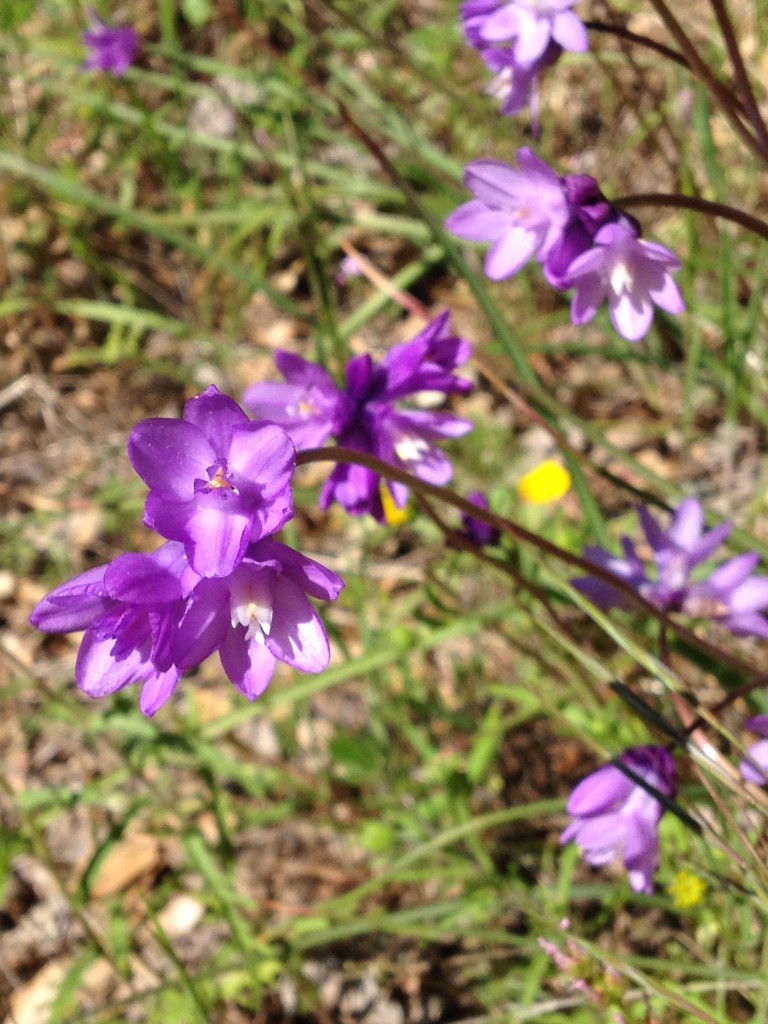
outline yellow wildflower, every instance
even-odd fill
[[[382,482],[380,485],[380,494],[382,502],[385,520],[390,527],[397,527],[403,524],[409,517],[409,512],[408,507],[400,508],[396,505],[386,484]]]
[[[689,909],[701,902],[707,888],[705,882],[698,876],[690,872],[683,870],[677,873],[668,887],[668,891],[672,898],[675,909],[682,910]]]
[[[545,460],[522,477],[517,486],[519,496],[525,501],[535,504],[546,504],[560,500],[568,491],[571,485],[571,477],[567,470],[559,463],[554,460]]]

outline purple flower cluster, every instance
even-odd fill
[[[274,424],[253,423],[236,403],[212,387],[186,404],[182,421],[158,417],[140,422],[130,436],[128,450],[132,465],[149,487],[143,522],[168,540],[153,554],[124,554],[107,565],[92,569],[57,588],[39,603],[30,617],[33,626],[51,632],[86,631],[76,661],[77,686],[91,697],[99,697],[135,683],[141,684],[140,709],[150,716],[169,698],[184,671],[194,668],[217,650],[226,674],[243,695],[253,700],[267,688],[278,660],[309,673],[323,670],[331,656],[326,632],[307,596],[330,601],[339,595],[344,583],[332,572],[272,537],[293,516],[291,481],[296,451],[286,432]]]
[[[475,198],[457,208],[446,220],[447,229],[464,240],[492,244],[485,258],[485,273],[494,281],[512,276],[534,257],[542,266],[547,279],[557,290],[575,289],[571,305],[572,323],[580,325],[592,320],[605,300],[615,329],[628,341],[640,341],[651,327],[654,304],[671,313],[682,313],[685,307],[671,272],[680,268],[679,260],[663,246],[642,240],[637,222],[614,207],[603,195],[595,179],[585,175],[559,175],[525,146],[517,152],[518,168],[496,160],[479,159],[467,165],[463,179]]]
[[[692,575],[727,538],[732,528],[728,522],[706,532],[702,505],[694,498],[688,498],[676,509],[666,532],[645,507],[639,506],[638,513],[651,559],[643,557],[632,540],[626,536],[622,538],[623,558],[598,547],[585,548],[585,558],[622,581],[655,606],[665,611],[676,611],[698,618],[718,621],[736,635],[753,635],[768,639],[768,620],[762,613],[768,606],[768,577],[754,574],[760,559],[754,552],[737,555],[710,572],[706,578],[693,580]],[[606,609],[624,605],[624,595],[602,579],[584,577],[573,581],[573,585],[600,607]]]
[[[576,0],[466,0],[461,6],[461,19],[465,37],[469,45],[476,49],[486,65],[495,77],[490,91],[501,100],[501,112],[506,115],[517,114],[529,104],[532,92],[541,74],[559,58],[563,51],[584,52],[589,46],[585,27],[571,9]]]
[[[82,34],[82,41],[91,51],[82,67],[87,70],[98,70],[110,72],[115,77],[121,77],[133,63],[137,56],[141,47],[140,37],[132,27],[110,27],[100,19],[94,10],[89,9],[90,29]]]
[[[281,425],[299,450],[320,446],[333,435],[339,445],[372,455],[407,470],[431,484],[444,485],[452,478],[452,465],[436,443],[443,439],[461,437],[472,428],[471,422],[446,412],[400,407],[399,402],[420,392],[467,394],[472,383],[453,372],[469,359],[470,347],[466,341],[451,334],[448,312],[435,318],[424,330],[408,341],[393,347],[377,365],[368,354],[355,357],[347,363],[345,388],[339,388],[327,371],[293,354],[279,351],[275,361],[286,382],[266,382],[253,385],[244,393],[243,404],[259,418]],[[379,475],[364,466],[337,464],[319,496],[321,509],[337,501],[353,516],[369,513],[382,523],[385,519]],[[395,482],[386,484],[397,507],[405,507],[408,495],[407,487]]]
[[[614,764],[601,768],[580,782],[572,792],[566,810],[573,820],[559,837],[562,844],[573,840],[581,848],[585,859],[592,866],[599,867],[620,859],[627,869],[632,890],[650,894],[659,857],[657,826],[664,812],[662,803]],[[674,798],[677,788],[677,776],[672,756],[664,747],[638,746],[626,750],[619,759],[652,790],[669,799]]]

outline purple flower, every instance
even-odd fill
[[[499,543],[500,535],[498,529],[466,513],[461,513],[462,533],[470,541],[479,546],[491,546]],[[468,500],[479,508],[489,510],[489,503],[484,493],[478,490],[470,492],[467,496]]]
[[[590,249],[597,233],[605,224],[617,221],[621,215],[607,200],[593,177],[586,175],[568,175],[560,180],[566,196],[569,214],[568,219],[558,239],[549,252],[543,267],[546,278],[553,287],[563,290],[568,287],[567,276],[570,268],[576,258]]]
[[[739,770],[744,780],[761,786],[768,783],[768,715],[759,715],[749,719],[744,723],[745,727],[756,733],[763,738],[750,746],[747,751],[747,757],[740,761]]]
[[[677,611],[696,618],[718,621],[736,635],[754,635],[768,639],[768,619],[759,613],[768,607],[768,577],[754,574],[760,556],[756,553],[747,553],[731,558],[715,569],[704,580],[692,581],[692,574],[727,538],[733,526],[728,522],[708,531],[704,531],[704,516],[701,504],[694,498],[688,498],[676,509],[669,527],[665,532],[646,508],[640,505],[638,512],[653,565],[640,556],[632,540],[626,536],[622,538],[623,558],[598,547],[587,547],[584,552],[586,559],[625,582],[648,601],[664,611]],[[573,581],[573,586],[600,607],[606,609],[626,604],[622,593],[601,579],[585,577]]]
[[[575,287],[570,316],[575,325],[581,325],[593,319],[603,301],[607,300],[611,320],[616,330],[626,339],[633,342],[641,340],[650,329],[654,304],[674,315],[684,311],[685,305],[671,272],[680,268],[680,261],[666,247],[640,239],[635,225],[626,218],[619,222],[606,224],[595,234],[593,247],[575,258],[564,275],[563,287]]]
[[[662,804],[648,791],[636,783],[616,765],[606,765],[580,782],[570,795],[566,810],[573,820],[560,836],[560,843],[574,841],[582,850],[585,859],[592,867],[600,867],[620,858],[628,871],[631,888],[636,892],[651,893],[659,856],[657,827],[664,810]],[[673,756],[663,747],[639,746],[626,750],[618,759],[655,791],[667,798],[673,798],[678,788]]]
[[[250,700],[257,698],[268,687],[278,659],[304,672],[316,673],[326,668],[330,654],[328,640],[322,621],[307,599],[307,595],[324,600],[336,599],[344,584],[335,573],[277,541],[266,539],[249,545],[242,560],[229,576],[201,580],[188,598],[185,611],[171,642],[172,654],[180,669],[193,668],[217,650],[226,674],[239,691]]]
[[[92,51],[83,65],[83,69],[109,71],[115,77],[121,77],[136,58],[141,46],[140,38],[132,27],[110,27],[100,19],[94,11],[89,10],[90,29],[82,34],[82,42]]]
[[[279,350],[274,357],[276,365],[286,382],[262,382],[250,386],[244,393],[243,404],[261,419],[278,423],[287,433],[299,451],[322,445],[333,433],[337,433],[348,415],[349,402],[326,371],[317,365],[289,352]]]
[[[89,570],[57,588],[40,601],[30,616],[31,623],[38,629],[56,633],[86,630],[76,660],[75,676],[78,687],[91,697],[99,697],[135,683],[142,684],[140,707],[145,714],[153,715],[172,693],[181,675],[171,650],[171,639],[183,613],[186,598],[199,578],[189,567],[181,543],[169,542],[152,554],[124,554],[108,564]]]
[[[467,241],[492,243],[485,259],[485,273],[493,280],[501,280],[514,274],[535,256],[544,262],[558,241],[569,219],[570,213],[561,178],[526,146],[517,152],[519,170],[496,160],[478,160],[466,165],[464,182],[475,197],[451,213],[444,224],[449,231]]]
[[[563,51],[559,45],[553,42],[537,60],[527,64],[521,64],[516,60],[512,49],[486,45],[479,49],[480,56],[495,77],[485,91],[500,102],[502,115],[514,116],[530,105],[532,109],[532,119],[537,122],[536,118],[537,104],[535,100],[535,90],[541,75],[558,60]]]
[[[768,619],[759,613],[768,607],[768,577],[753,574],[761,558],[758,553],[752,552],[736,556],[719,567],[703,582],[694,584],[689,591],[685,606],[686,613],[699,617],[706,617],[718,620],[736,635],[752,635],[768,639]]]
[[[589,46],[586,28],[572,10],[576,0],[496,0],[492,3],[481,0],[470,0],[461,6],[465,33],[470,44],[511,42],[516,64],[531,64],[540,58],[552,42],[571,52],[585,52]]]
[[[623,559],[597,547],[587,547],[584,554],[589,561],[618,577],[641,594],[646,600],[666,611],[688,611],[687,602],[693,586],[690,579],[693,569],[708,558],[726,539],[732,528],[730,523],[725,523],[710,531],[704,532],[704,516],[701,504],[694,498],[687,498],[675,511],[669,527],[665,532],[646,508],[640,505],[638,512],[646,541],[655,564],[653,573],[628,536],[622,538]],[[587,577],[573,581],[573,585],[600,607],[609,608],[624,605],[624,599],[620,592],[603,581]]]
[[[271,423],[253,423],[232,399],[212,387],[186,403],[183,420],[159,418],[140,421],[129,436],[128,451],[132,466],[150,488],[145,507],[144,523],[166,538],[182,542],[192,568],[203,577],[229,575],[242,558],[248,543],[276,532],[293,514],[290,482],[295,463],[295,449],[285,430]]]
[[[411,340],[393,347],[377,365],[368,354],[352,358],[347,365],[345,389],[338,389],[324,372],[295,356],[290,366],[293,376],[286,385],[256,385],[246,391],[244,402],[256,416],[264,416],[286,428],[300,448],[308,443],[319,444],[333,433],[339,445],[373,455],[394,465],[402,466],[428,482],[440,485],[447,483],[452,474],[450,462],[435,444],[443,439],[460,437],[472,428],[470,422],[439,411],[404,409],[394,404],[421,391],[466,394],[472,383],[455,375],[454,370],[469,358],[470,348],[467,342],[450,334],[449,313],[441,314]],[[381,478],[371,470],[355,465],[337,464],[319,496],[321,509],[338,500],[352,515],[369,513],[380,521],[385,520],[380,491]],[[407,487],[392,482],[388,485],[396,505],[403,507],[407,500]],[[296,408],[304,400],[305,414],[297,429]],[[317,389],[306,398],[308,381]],[[283,353],[280,368],[286,372]]]

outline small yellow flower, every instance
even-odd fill
[[[568,471],[559,463],[554,460],[545,460],[522,477],[517,486],[519,496],[525,501],[535,504],[546,504],[560,500],[568,491],[571,485],[571,477]]]
[[[400,508],[396,505],[386,484],[382,482],[380,485],[380,494],[382,502],[385,520],[390,527],[397,527],[403,524],[409,517],[409,512],[408,507]]]
[[[682,910],[689,909],[701,902],[707,888],[705,882],[698,876],[690,872],[683,870],[676,874],[673,880],[668,887],[668,891],[672,898],[675,909]]]

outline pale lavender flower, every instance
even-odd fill
[[[322,445],[331,435],[339,431],[350,414],[349,401],[336,385],[331,376],[321,367],[287,351],[277,350],[274,362],[286,382],[269,381],[257,383],[247,388],[243,396],[243,405],[261,419],[278,423],[287,433],[298,450],[304,450]]]
[[[747,749],[747,757],[740,761],[739,770],[745,781],[761,786],[768,784],[768,715],[758,715],[749,719],[744,723],[746,728],[763,737]]]
[[[141,41],[133,27],[110,27],[99,18],[95,11],[89,9],[90,28],[81,35],[83,43],[92,51],[82,66],[88,70],[99,70],[111,72],[114,77],[121,77],[136,58],[141,46]]]
[[[607,301],[611,320],[616,330],[627,340],[633,342],[642,340],[652,324],[654,304],[672,314],[682,313],[686,307],[671,272],[679,269],[680,263],[673,253],[661,245],[640,239],[635,224],[624,218],[619,222],[605,224],[595,235],[592,248],[578,256],[570,264],[564,276],[563,286],[576,288],[571,305],[571,317],[574,325],[581,325],[593,319],[603,301]]]
[[[471,429],[472,423],[441,411],[404,409],[395,404],[421,391],[465,394],[471,387],[471,382],[455,375],[455,369],[467,360],[471,349],[466,341],[451,334],[448,312],[440,315],[415,337],[392,348],[378,365],[368,355],[356,356],[347,363],[345,389],[336,388],[328,374],[294,356],[293,375],[286,385],[255,385],[247,390],[243,400],[249,410],[285,427],[300,448],[310,441],[317,445],[333,434],[339,445],[371,454],[389,463],[403,467],[432,484],[447,484],[452,472],[450,462],[435,444],[443,439],[460,437]],[[319,496],[321,509],[336,501],[352,514],[370,513],[382,523],[385,519],[380,490],[381,480],[377,473],[363,467],[338,463]],[[403,507],[407,500],[407,487],[391,482],[389,488],[397,506]],[[297,426],[296,412],[302,399],[305,413]],[[307,393],[307,383],[318,390]]]
[[[523,146],[517,153],[518,169],[497,160],[478,160],[466,165],[464,182],[475,198],[459,207],[446,219],[445,226],[450,232],[467,241],[492,243],[485,259],[485,274],[494,281],[514,275],[531,259],[536,257],[543,262],[557,243],[570,217],[570,211],[560,176],[528,148]]]
[[[127,447],[132,466],[150,488],[145,507],[144,523],[165,537],[183,543],[192,568],[202,576],[222,576],[230,574],[242,558],[247,544],[276,532],[293,516],[291,480],[297,453],[285,430],[273,423],[253,423],[236,403],[213,386],[186,403],[183,420],[160,418],[143,420],[132,430]]]
[[[616,765],[606,765],[581,781],[571,793],[566,810],[573,820],[560,836],[560,843],[574,841],[581,849],[585,860],[593,867],[599,867],[620,859],[628,872],[631,887],[635,892],[650,893],[653,888],[653,877],[658,865],[658,824],[665,809],[652,793],[635,782]],[[674,798],[677,788],[677,777],[672,755],[664,748],[656,746],[638,746],[626,750],[618,759],[654,791],[668,799]]]
[[[492,46],[484,46],[478,51],[488,69],[495,75],[485,92],[499,101],[502,115],[514,116],[530,105],[532,121],[537,127],[538,119],[537,87],[542,74],[557,61],[562,53],[562,49],[557,43],[551,43],[540,58],[529,64],[521,64],[517,62],[511,49]]]
[[[317,673],[327,666],[331,654],[324,625],[306,595],[323,600],[335,600],[344,584],[338,576],[315,561],[272,539],[265,539],[248,546],[245,555],[229,576],[201,580],[188,599],[184,614],[171,640],[171,652],[180,669],[193,668],[217,650],[225,672],[238,690],[251,701],[265,692],[278,660],[305,672]]]
[[[736,556],[717,568],[706,580],[691,587],[685,604],[685,613],[700,617],[706,617],[718,620],[735,635],[754,635],[768,640],[768,620],[761,612],[768,608],[768,577],[754,574],[760,559],[759,553],[751,552]]]
[[[732,528],[729,521],[705,532],[703,506],[694,498],[688,498],[676,509],[669,527],[665,532],[647,509],[640,505],[638,512],[652,562],[640,556],[632,540],[626,536],[622,538],[623,558],[598,547],[587,547],[584,553],[586,559],[620,579],[648,601],[664,611],[681,612],[694,618],[719,622],[736,635],[753,635],[768,639],[768,620],[761,612],[768,608],[768,578],[754,573],[761,556],[753,552],[735,556],[708,573],[704,579],[692,580],[693,575],[727,538]],[[601,579],[586,577],[572,581],[575,587],[602,609],[626,605],[624,594]]]
[[[552,42],[571,52],[584,52],[589,48],[586,28],[572,10],[576,0],[501,0],[491,9],[484,10],[480,4],[465,4],[462,11],[465,22],[471,21],[471,27],[464,29],[468,37],[479,38],[482,42],[495,44],[506,42],[511,44],[516,62],[521,65],[531,64],[540,58]]]
[[[618,557],[600,547],[586,547],[584,554],[586,559],[624,581],[649,602],[666,611],[682,611],[695,614],[703,605],[691,580],[692,571],[713,554],[729,535],[732,525],[727,522],[709,531],[705,531],[704,514],[700,501],[690,497],[679,505],[666,532],[644,506],[638,507],[638,513],[652,559],[652,564],[640,556],[632,540],[626,536],[622,538],[624,557]],[[602,580],[588,577],[572,581],[573,585],[600,607],[609,608],[623,605],[625,601],[621,593]],[[689,609],[689,599],[692,592],[696,599]]]
[[[340,286],[346,285],[350,279],[364,276],[362,269],[354,256],[349,255],[345,255],[340,262],[338,268],[335,278],[336,283]]]
[[[151,554],[124,554],[108,564],[90,570],[61,585],[40,601],[29,618],[34,627],[48,632],[59,633],[86,630],[76,659],[75,676],[78,687],[90,697],[101,697],[133,684],[141,684],[140,708],[146,715],[153,715],[172,693],[182,673],[171,652],[171,639],[182,617],[186,600],[199,578],[189,567],[181,543],[169,542]]]

